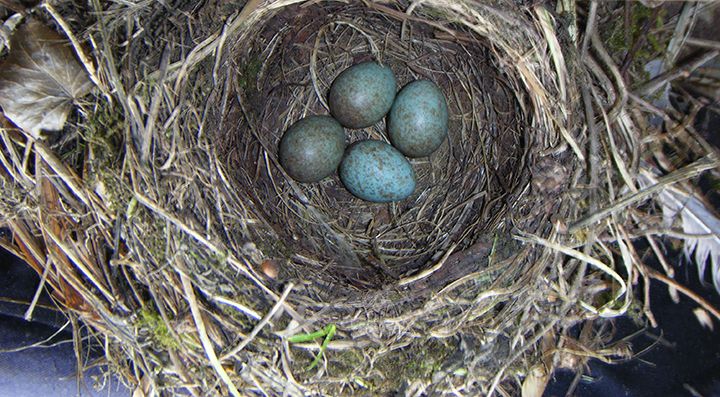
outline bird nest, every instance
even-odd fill
[[[5,176],[5,214],[11,214],[16,250],[41,271],[46,268],[57,300],[84,321],[103,344],[110,369],[142,390],[200,395],[338,395],[344,393],[466,394],[505,393],[543,379],[558,357],[556,334],[588,318],[621,314],[628,307],[630,293],[623,269],[629,254],[621,238],[615,244],[619,258],[591,236],[618,234],[612,221],[559,238],[582,211],[595,209],[603,195],[581,190],[586,177],[599,187],[596,164],[617,162],[610,152],[636,161],[636,143],[627,132],[603,141],[612,151],[598,151],[598,125],[585,125],[576,76],[593,79],[607,89],[596,96],[599,106],[610,106],[617,97],[610,77],[603,74],[602,46],[593,42],[598,59],[591,74],[578,63],[576,30],[557,25],[544,7],[521,7],[514,1],[471,2],[434,0],[419,2],[277,1],[250,1],[238,9],[232,2],[108,3],[94,2],[96,21],[88,30],[98,70],[91,70],[99,88],[94,103],[83,103],[70,137],[27,145],[22,135],[3,132],[7,161],[36,158],[35,177]],[[420,77],[434,81],[446,95],[450,116],[449,138],[431,157],[412,160],[419,184],[410,198],[390,205],[364,202],[346,192],[336,176],[314,184],[298,184],[278,166],[277,145],[287,127],[306,115],[327,113],[326,97],[331,82],[343,69],[364,60],[375,60],[392,68],[401,86]],[[387,138],[383,122],[369,128],[347,131],[350,141]],[[83,21],[78,9],[55,10],[55,20]],[[42,194],[29,202],[21,194],[38,188]],[[613,176],[607,186],[623,183]]]

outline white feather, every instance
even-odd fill
[[[696,197],[672,186],[668,186],[658,195],[657,200],[662,208],[663,222],[665,227],[671,227],[679,216],[683,232],[689,235],[706,235],[698,238],[685,238],[684,252],[688,259],[693,259],[698,267],[699,277],[702,281],[708,260],[711,266],[711,276],[714,287],[720,294],[720,220],[710,211],[706,208],[704,203]],[[657,183],[655,176],[648,170],[643,170],[639,182],[643,188]]]

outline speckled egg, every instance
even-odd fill
[[[340,178],[347,189],[355,196],[368,201],[381,203],[397,201],[405,199],[414,191],[416,184],[415,174],[411,165],[401,153],[385,142],[373,140],[363,140],[355,143],[348,148],[339,169]]]
[[[350,128],[364,128],[372,125],[381,120],[391,108],[397,89],[397,84],[392,70],[375,62],[364,62],[348,68],[338,75],[331,86],[328,98],[330,113],[344,126]]]
[[[447,136],[448,130],[448,107],[443,93],[435,83],[427,80],[419,80],[410,83],[403,88],[398,94],[388,116],[387,127],[390,140],[393,145],[406,156],[414,158],[428,156],[438,149]]]
[[[344,130],[338,122],[329,116],[309,116],[294,123],[284,134],[279,144],[279,157],[281,165],[292,178],[301,182],[317,182],[330,175],[336,170],[342,159],[346,144],[346,140]]]

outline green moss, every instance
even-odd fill
[[[324,355],[328,361],[328,369],[335,377],[344,379],[348,382],[353,384],[356,389],[376,395],[382,395],[391,394],[399,391],[410,382],[420,380],[430,382],[434,374],[441,369],[448,359],[457,349],[456,344],[451,339],[440,339],[431,338],[419,341],[407,347],[387,353],[375,358],[371,371],[366,355],[375,355],[372,351],[356,349],[346,350],[327,350]],[[307,361],[305,357],[312,359],[310,355],[303,354],[295,357],[291,364],[293,374],[300,380],[306,380],[315,375],[316,371],[307,371]],[[464,371],[460,368],[457,375],[462,376]]]
[[[614,300],[614,296],[612,292],[610,291],[603,291],[596,296],[594,300],[594,305],[599,308],[610,303]]]
[[[720,178],[715,177],[714,175],[710,173],[706,173],[703,177],[707,180],[708,186],[708,190],[711,192],[720,192]]]
[[[626,311],[626,316],[631,319],[633,323],[639,326],[643,326],[646,318],[642,305],[643,304],[637,300],[639,299],[633,299],[630,304]]]
[[[627,44],[625,40],[626,35],[624,18],[615,18],[612,23],[605,38],[608,49],[612,55],[621,60],[630,49],[634,42],[638,40],[642,34],[643,27],[649,18],[653,18],[653,9],[646,7],[639,2],[632,2],[630,6],[629,33],[630,40]],[[643,74],[644,79],[648,77],[643,69],[645,64],[663,54],[667,46],[669,38],[668,34],[659,34],[662,28],[668,11],[663,8],[658,13],[651,22],[650,28],[648,32],[645,36],[645,42],[637,49],[631,66],[634,72]]]
[[[430,381],[433,374],[440,369],[448,357],[456,350],[456,346],[448,340],[431,338],[423,342],[419,342],[409,347],[380,358],[375,365],[379,372],[385,374],[396,374],[384,380],[379,379],[365,380],[375,382],[385,393],[400,390],[405,382],[410,382],[414,380],[423,380]]]
[[[97,150],[96,154],[100,160],[104,160],[108,161],[117,160],[117,151],[121,142],[125,124],[123,111],[119,106],[115,106],[105,101],[102,101],[97,104],[95,111],[89,115],[82,131],[81,135],[87,143]]]
[[[267,257],[282,258],[289,259],[294,255],[294,251],[287,245],[286,245],[282,239],[270,238],[257,238],[252,241],[254,241],[259,251],[263,253]]]
[[[239,87],[247,93],[255,91],[255,83],[257,79],[262,66],[262,62],[257,58],[251,58],[241,67],[240,74],[238,77],[238,83]]]
[[[157,263],[165,263],[167,242],[166,239],[166,231],[167,225],[165,220],[160,218],[154,218],[153,215],[148,213],[146,209],[143,208],[143,212],[148,218],[147,220],[151,222],[154,227],[146,232],[144,238],[146,247],[149,249],[149,253],[154,257]]]
[[[165,349],[178,349],[180,345],[170,332],[167,325],[159,314],[146,306],[142,308],[138,314],[136,325],[142,329],[147,330],[150,334],[150,339]]]
[[[104,197],[108,200],[107,204],[112,211],[125,207],[132,195],[129,188],[123,182],[120,173],[123,149],[123,137],[126,124],[123,111],[120,106],[101,100],[96,106],[93,113],[89,114],[83,126],[79,132],[82,139],[78,146],[93,156],[88,159],[90,174],[88,179],[100,182],[106,191]]]

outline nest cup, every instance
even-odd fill
[[[436,263],[451,246],[457,252],[490,238],[529,177],[527,164],[530,124],[529,101],[515,74],[497,58],[488,40],[461,26],[446,25],[443,8],[421,7],[413,14],[403,14],[402,9],[374,5],[330,3],[291,5],[269,13],[227,51],[228,83],[236,95],[223,108],[226,112],[216,117],[220,159],[225,163],[234,186],[241,195],[252,198],[267,229],[251,230],[254,242],[272,240],[275,245],[260,250],[280,261],[287,275],[343,286],[327,290],[333,294],[382,288]],[[328,89],[336,76],[350,66],[371,59],[392,68],[400,87],[419,78],[434,81],[446,95],[450,116],[448,139],[431,157],[411,160],[419,182],[412,197],[390,205],[366,202],[349,195],[336,175],[316,184],[298,184],[284,173],[277,159],[278,142],[289,125],[310,114],[329,114],[327,103]],[[346,130],[349,143],[365,139],[388,140],[384,121],[365,129]],[[468,267],[448,276],[457,278],[473,270]]]

